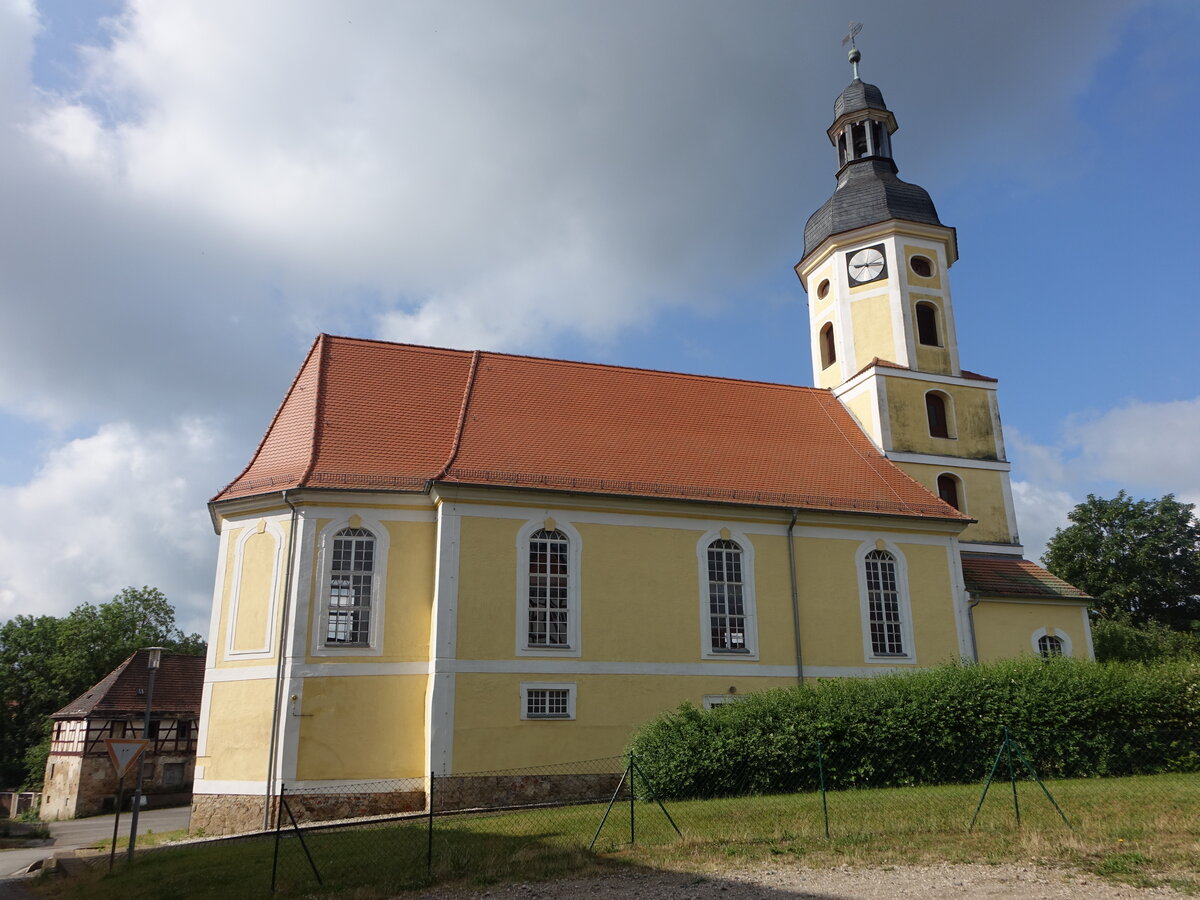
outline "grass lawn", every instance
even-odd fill
[[[827,840],[819,793],[670,803],[666,806],[685,836],[680,840],[655,804],[638,801],[635,811],[637,845],[630,846],[629,802],[616,805],[592,852],[586,849],[603,816],[605,804],[440,818],[435,821],[432,873],[427,869],[427,821],[308,832],[305,838],[324,883],[318,886],[297,838],[280,842],[279,895],[351,896],[363,900],[440,882],[479,884],[593,874],[618,865],[703,872],[770,859],[772,864],[885,866],[938,861],[965,862],[1033,861],[1067,866],[1135,884],[1168,883],[1200,894],[1200,775],[1188,774],[1053,782],[1049,787],[1075,829],[1067,828],[1035,783],[1020,783],[1018,791],[1023,826],[1016,827],[1011,786],[1006,781],[992,786],[973,833],[966,833],[982,787],[971,785],[830,792],[828,799],[830,836]],[[258,839],[158,848],[109,874],[102,868],[79,877],[38,883],[38,892],[55,898],[218,898],[269,895],[274,841]]]

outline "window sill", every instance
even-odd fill
[[[737,649],[713,648],[708,651],[708,653],[716,655],[743,655],[748,656],[752,655],[752,651],[748,648]]]
[[[573,717],[569,715],[526,715],[526,721],[551,720],[560,720],[571,720]]]

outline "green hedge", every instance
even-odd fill
[[[1186,662],[1153,665],[1092,663],[1065,659],[1020,659],[981,665],[954,665],[872,678],[819,680],[816,684],[762,692],[706,712],[688,704],[641,727],[629,747],[659,795],[675,798],[723,796],[747,792],[815,789],[818,776],[816,745],[819,740],[827,785],[832,789],[968,782],[986,778],[1006,725],[1043,778],[1139,774],[1200,769],[1200,663]]]

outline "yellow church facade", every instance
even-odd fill
[[[925,191],[896,179],[890,139],[896,125],[878,90],[856,79],[838,100],[829,137],[839,152],[838,191],[810,221],[798,274],[809,295],[815,388],[319,336],[247,468],[209,504],[220,542],[197,756],[192,826],[213,833],[262,826],[272,797],[319,787],[547,765],[619,755],[637,726],[686,701],[707,707],[751,692],[826,677],[861,677],[964,659],[988,660],[1025,654],[1091,656],[1086,596],[1021,557],[994,380],[960,369],[948,275],[957,253],[954,231],[941,224]],[[424,797],[380,786],[379,809],[421,806]]]

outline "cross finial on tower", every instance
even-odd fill
[[[858,63],[861,58],[861,54],[857,49],[855,43],[855,38],[861,31],[863,27],[862,23],[851,21],[847,35],[843,37],[841,44],[844,46],[849,43],[851,47],[848,57],[852,67],[853,77],[855,81],[859,80]]]

